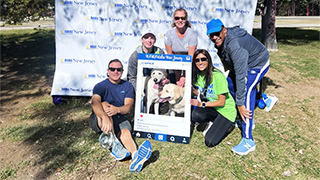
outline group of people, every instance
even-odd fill
[[[214,44],[218,51],[218,55],[227,67],[224,67],[229,70],[228,78],[220,71],[213,66],[211,57],[207,50],[203,49],[197,49],[197,33],[191,28],[191,24],[188,20],[188,15],[186,9],[177,9],[173,15],[173,21],[172,28],[165,35],[165,46],[168,54],[183,54],[192,56],[192,93],[199,98],[189,100],[190,104],[197,107],[191,111],[191,126],[200,123],[207,123],[207,129],[205,135],[205,144],[209,147],[217,146],[232,130],[237,117],[242,120],[242,138],[239,144],[233,147],[232,151],[239,155],[246,155],[255,150],[255,142],[252,135],[254,110],[256,106],[256,98],[262,92],[257,92],[257,86],[269,68],[269,54],[265,46],[243,29],[239,27],[225,27],[220,19],[213,19],[207,23],[207,35]],[[128,156],[131,155],[132,161],[130,167],[130,171],[135,172],[141,171],[143,164],[150,156],[152,149],[150,142],[147,139],[138,149],[131,135],[132,128],[128,118],[124,115],[129,112],[134,102],[134,92],[136,88],[138,57],[138,53],[145,53],[164,54],[165,52],[160,48],[154,45],[156,41],[156,35],[151,31],[142,34],[141,40],[142,44],[130,56],[128,67],[127,81],[121,80],[123,70],[123,66],[120,60],[116,59],[110,61],[107,68],[108,78],[95,86],[93,90],[92,103],[92,113],[89,120],[91,128],[98,133],[106,133],[113,132],[122,143],[125,149],[129,151]],[[185,77],[183,73],[178,71],[169,72],[170,82],[174,82],[178,85],[183,86],[185,81]],[[268,96],[263,94],[263,102],[269,112],[278,99],[274,96]],[[111,154],[117,158],[116,151]]]

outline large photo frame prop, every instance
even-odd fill
[[[178,143],[189,144],[190,140],[190,120],[191,108],[190,104],[191,94],[191,77],[192,57],[188,55],[151,54],[139,54],[138,57],[137,82],[135,105],[134,126],[134,137],[153,139],[159,141]],[[184,88],[176,85],[175,82],[170,82],[170,77],[174,72],[178,72],[184,75],[186,80]]]

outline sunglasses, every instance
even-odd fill
[[[221,31],[212,33],[211,33],[207,36],[211,39],[215,36],[219,37],[222,30]]]
[[[184,17],[174,17],[175,20],[179,20],[179,19],[183,20],[187,20],[186,19],[185,15]]]
[[[200,62],[201,61],[202,62],[206,62],[207,60],[207,58],[205,57],[201,58],[196,58],[194,61],[196,64]]]
[[[119,72],[120,72],[124,69],[122,68],[113,68],[109,67],[108,69],[113,72],[116,70]]]

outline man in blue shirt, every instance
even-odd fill
[[[150,142],[147,140],[140,146],[138,151],[135,143],[131,135],[132,128],[128,118],[125,116],[130,110],[134,102],[134,89],[131,83],[120,79],[123,72],[123,66],[120,60],[114,59],[109,62],[107,71],[108,73],[108,78],[101,82],[95,85],[93,89],[92,106],[93,111],[90,117],[89,123],[91,127],[95,132],[100,133],[104,132],[106,133],[113,132],[122,143],[124,147],[124,149],[121,144],[116,144],[117,146],[112,148],[111,154],[118,160],[121,160],[127,157],[126,152],[124,156],[119,156],[119,151],[129,151],[128,156],[131,154],[132,160],[130,167],[130,171],[135,172],[139,172],[142,168],[144,162],[150,158],[152,149]]]

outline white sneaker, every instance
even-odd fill
[[[203,136],[205,136],[208,130],[209,130],[213,123],[211,121],[209,122],[208,122],[204,130],[203,131]]]
[[[278,101],[278,99],[279,98],[275,97],[276,96],[272,94],[265,99],[264,100],[264,101],[266,105],[267,106],[263,109],[267,112],[269,112]]]

